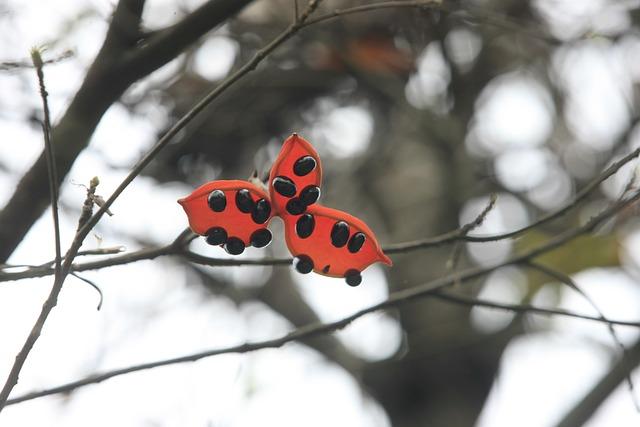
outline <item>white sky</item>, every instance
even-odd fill
[[[120,426],[169,425],[389,426],[384,409],[360,391],[353,378],[312,351],[295,343],[282,348],[245,355],[231,355],[125,376],[79,390],[69,398],[57,396],[9,407],[0,414],[0,425]],[[97,293],[71,276],[37,346],[26,363],[15,394],[72,380],[95,371],[282,335],[291,329],[290,324],[261,305],[248,304],[238,308],[223,298],[203,298],[202,290],[170,262],[153,261],[84,274],[101,286],[106,300],[102,311],[96,311]],[[611,339],[599,324],[529,316],[531,333],[514,341],[504,354],[499,375],[478,426],[551,426],[606,370],[612,355]],[[495,80],[479,101],[477,119],[467,141],[470,152],[492,160],[498,179],[512,190],[530,190],[532,202],[552,209],[572,194],[567,174],[543,145],[552,132],[554,111],[545,88],[530,75],[514,73]],[[640,53],[640,40],[627,38],[616,44],[600,40],[581,43],[557,52],[553,66],[569,100],[566,113],[579,150],[602,150],[629,123],[626,95],[640,76],[636,63],[626,59]],[[59,117],[101,42],[112,2],[104,0],[55,0],[30,2],[11,0],[6,7],[15,14],[0,17],[0,60],[27,58],[29,49],[67,33],[63,41],[50,49],[51,56],[70,48],[76,52],[74,58],[45,70],[54,117]],[[85,191],[69,182],[87,182],[94,174],[101,177],[100,191],[106,196],[126,174],[126,170],[149,145],[167,112],[148,104],[144,115],[131,117],[118,105],[108,110],[88,149],[79,157],[62,192],[63,203],[80,207]],[[149,179],[139,178],[113,207],[116,216],[104,220],[96,230],[103,242],[91,236],[86,246],[137,245],[122,238],[123,232],[166,244],[184,227],[184,216],[175,200],[191,190],[177,184],[160,186]],[[7,201],[17,180],[41,151],[41,132],[19,121],[28,109],[39,105],[34,76],[28,71],[0,74],[0,126],[4,142],[0,143],[0,162],[9,168],[0,172],[0,203]],[[0,372],[6,372],[30,328],[51,285],[50,278],[0,284]],[[317,276],[295,276],[302,292],[324,321],[335,319],[386,298],[387,286],[383,268],[373,267],[365,272],[365,286],[353,289],[340,282]],[[372,119],[360,105],[333,109],[329,106],[321,125],[312,130],[337,157],[354,157],[366,149],[373,129]],[[618,270],[588,270],[574,277],[612,318],[634,320],[640,318],[640,300],[636,282]],[[625,25],[624,15],[612,7],[602,12],[604,1],[541,0],[536,3],[542,16],[567,33]],[[337,336],[355,354],[372,361],[389,357],[399,345],[402,333],[396,321],[381,313],[360,319]],[[407,87],[407,98],[415,107],[447,110],[441,95],[450,81],[438,47],[431,46],[421,55],[420,68]],[[228,72],[238,45],[221,33],[208,38],[195,61],[195,68],[208,78],[218,78]],[[39,220],[11,259],[14,263],[39,263],[53,258],[51,221],[48,213]],[[601,408],[588,426],[636,426],[640,419],[623,384]],[[477,234],[514,229],[530,221],[518,199],[503,194]],[[481,296],[503,301],[517,301],[522,291],[522,274],[512,268],[491,275]],[[510,315],[474,308],[470,321],[486,332],[504,327]],[[469,246],[470,254],[480,263],[493,262],[507,255],[512,245],[503,241],[490,248]],[[150,1],[144,17],[154,26],[166,25],[177,17],[164,13],[172,1]],[[477,38],[464,29],[450,40],[468,47],[459,62],[471,62],[478,49]],[[269,268],[236,269],[224,273],[250,284],[269,275]],[[562,307],[593,313],[575,294],[562,291]],[[75,214],[62,213],[63,242],[69,243],[75,229]],[[471,200],[460,216],[463,224],[486,205],[486,199]],[[69,30],[65,26],[78,10],[98,10],[97,14]],[[640,241],[632,235],[625,249],[632,261]],[[620,328],[620,334],[628,344],[638,331]],[[112,142],[122,140],[124,128],[130,151]],[[537,299],[542,303],[554,304],[543,289]],[[343,135],[339,145],[331,144],[337,134]],[[627,181],[619,178],[612,193]],[[201,248],[218,257],[226,254]]]

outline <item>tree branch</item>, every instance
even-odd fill
[[[562,419],[555,427],[581,427],[588,421],[601,405],[611,394],[625,378],[629,376],[632,372],[640,363],[640,339],[632,347],[628,349],[623,358],[613,366],[609,372],[579,401],[575,405]]]
[[[61,258],[60,235],[58,212],[57,174],[54,153],[50,138],[50,113],[47,98],[48,94],[44,83],[43,62],[39,51],[35,47],[31,52],[32,60],[36,69],[40,93],[42,99],[44,116],[43,130],[47,168],[49,179],[50,195],[54,228],[55,252],[54,283],[50,292],[42,307],[41,312],[29,335],[17,355],[0,394],[0,413],[4,407],[10,393],[18,381],[19,375],[29,353],[40,335],[45,322],[48,315],[55,305],[64,280],[61,271]]]
[[[538,263],[532,261],[528,261],[527,266],[539,271],[548,276],[557,280],[571,288],[579,294],[595,309],[598,314],[600,319],[606,323],[610,334],[615,344],[620,350],[623,358],[626,355],[627,351],[626,347],[624,346],[612,324],[603,313],[593,299],[581,288],[577,284],[570,276]],[[640,407],[635,396],[635,386],[630,374],[626,379],[632,400],[637,410],[640,411]]]
[[[31,52],[32,61],[36,70],[39,86],[39,90],[43,106],[43,130],[45,150],[45,155],[47,166],[50,198],[54,229],[54,239],[55,251],[54,270],[56,278],[60,275],[61,265],[61,254],[60,231],[58,205],[58,186],[54,183],[58,182],[58,177],[54,150],[51,141],[51,127],[50,114],[48,102],[48,93],[45,86],[43,68],[44,64],[40,52],[37,48],[33,48]]]

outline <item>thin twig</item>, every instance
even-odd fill
[[[293,4],[293,13],[294,11],[293,20],[294,22],[298,22],[299,20],[299,9],[298,0],[292,0]]]
[[[92,281],[74,272],[70,272],[71,275],[91,286],[92,288],[98,292],[99,297],[99,301],[96,310],[100,310],[103,304],[103,302],[104,298],[103,293],[99,286],[97,285]]]
[[[588,391],[585,396],[578,401],[555,426],[558,427],[583,427],[598,409],[604,401],[608,399],[621,382],[637,367],[640,362],[640,340],[638,340],[629,349],[626,355],[619,361]]]
[[[16,61],[4,61],[0,62],[0,71],[12,71],[17,69],[32,68],[38,68],[34,65],[33,60],[20,60]],[[57,63],[69,58],[71,58],[75,53],[71,50],[65,51],[57,57],[51,59],[43,60],[41,65],[44,66]]]
[[[308,20],[305,26],[308,26],[336,18],[352,14],[369,11],[380,10],[391,8],[427,8],[434,7],[443,8],[443,0],[419,0],[415,1],[396,1],[380,2],[357,6],[349,8],[339,9],[335,9],[328,13],[318,16],[315,18]]]
[[[540,307],[528,304],[511,304],[459,295],[448,292],[441,291],[435,292],[429,295],[435,298],[470,307],[483,307],[491,309],[527,314],[535,314],[567,317],[590,321],[623,326],[627,326],[640,328],[640,321],[634,321],[612,320],[611,319],[603,320],[602,317],[583,314],[578,313],[567,310],[555,308],[548,308]]]
[[[489,213],[495,206],[497,199],[497,194],[491,194],[487,205],[473,221],[463,225],[460,229],[460,238],[463,239],[467,236],[469,232],[481,225],[484,221]],[[461,241],[463,240],[457,240],[454,244],[451,255],[447,263],[448,270],[455,270],[458,263],[462,248]]]
[[[344,319],[333,323],[310,325],[292,332],[284,337],[236,346],[223,349],[213,350],[181,357],[143,364],[92,375],[82,379],[40,391],[29,393],[10,399],[7,404],[11,405],[59,393],[67,393],[81,387],[92,384],[96,384],[111,378],[142,370],[146,370],[178,363],[193,362],[203,358],[232,353],[245,353],[262,349],[280,347],[288,342],[300,340],[322,333],[333,332],[346,326]],[[546,315],[555,315],[599,322],[603,322],[602,318],[572,312],[567,310],[543,308],[529,305],[522,305],[508,304],[456,295],[442,292],[432,292],[428,296],[452,303],[475,307],[479,306],[498,310],[522,313]],[[640,327],[640,322],[609,320],[608,322],[623,326]],[[304,328],[306,333],[300,333]]]
[[[253,343],[248,343],[220,349],[214,349],[188,355],[131,366],[94,375],[56,387],[18,397],[11,400],[12,404],[53,394],[67,392],[86,385],[99,383],[108,379],[130,373],[169,365],[196,361],[204,358],[231,353],[245,353],[267,348],[281,347],[289,342],[300,340],[320,334],[333,332],[345,327],[355,320],[368,314],[385,309],[399,306],[423,297],[435,295],[440,298],[464,300],[448,294],[443,294],[441,290],[458,280],[462,282],[478,278],[505,266],[527,263],[539,255],[550,252],[576,238],[593,230],[626,207],[640,199],[640,190],[628,198],[616,202],[581,226],[567,231],[548,241],[526,252],[490,266],[474,267],[414,287],[391,293],[386,300],[360,310],[340,320],[323,324],[312,324],[297,329],[282,337]],[[540,313],[570,315],[566,313],[551,313],[541,308]],[[507,308],[499,303],[490,303],[496,308]],[[571,317],[589,318],[571,312]],[[635,322],[629,322],[628,326],[640,326]],[[601,317],[588,320],[602,321]],[[620,320],[615,324],[624,324]]]
[[[640,155],[640,148],[638,148],[611,165],[597,177],[579,191],[571,202],[559,209],[544,215],[534,222],[528,225],[507,233],[483,236],[472,235],[464,237],[463,240],[470,242],[488,242],[501,240],[516,237],[530,230],[559,218],[563,216],[588,197],[599,185],[610,177],[626,164]],[[404,252],[420,247],[430,247],[445,244],[462,238],[459,229],[435,237],[397,244],[385,247],[385,252],[390,253],[397,253]]]
[[[41,309],[40,314],[29,334],[15,358],[14,362],[0,393],[0,412],[4,407],[13,387],[18,383],[19,374],[29,354],[39,337],[48,315],[55,306],[64,281],[64,275],[62,274],[61,255],[60,234],[58,212],[58,202],[57,173],[54,152],[50,137],[51,128],[49,108],[47,98],[48,96],[44,82],[43,66],[44,64],[40,52],[37,48],[32,48],[31,57],[36,70],[43,106],[44,118],[43,128],[47,168],[54,226],[55,250],[54,282],[51,290]]]
[[[43,131],[45,150],[45,154],[48,172],[49,187],[53,220],[54,228],[55,252],[55,276],[59,277],[61,266],[61,254],[60,231],[58,209],[58,186],[57,188],[58,177],[55,158],[55,154],[51,140],[51,127],[50,114],[48,102],[48,93],[45,86],[43,69],[44,63],[39,49],[34,47],[31,51],[31,58],[36,71],[39,86],[39,90],[43,106],[43,116],[44,120],[42,125]]]
[[[568,275],[539,263],[530,260],[526,265],[552,278],[557,280],[566,285],[582,296],[592,307],[598,314],[600,319],[606,323],[609,332],[616,346],[620,349],[623,359],[627,353],[627,349],[622,342],[612,324],[600,309],[594,300]],[[626,379],[632,401],[637,411],[640,411],[640,404],[639,404],[635,394],[635,386],[630,374],[628,374]]]

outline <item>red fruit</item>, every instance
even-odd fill
[[[296,268],[304,274],[312,269],[316,273],[332,277],[347,277],[349,284],[358,285],[359,279],[356,284],[349,282],[349,276],[358,277],[360,272],[370,265],[376,262],[382,262],[388,265],[392,265],[392,261],[384,254],[372,231],[364,222],[353,216],[344,212],[319,205],[312,205],[300,216],[287,215],[282,217],[285,223],[285,236],[288,248],[292,254],[300,259]]]
[[[214,245],[224,245],[228,252],[235,254],[241,253],[245,246],[253,245],[257,247],[267,246],[271,239],[271,234],[266,228],[273,215],[269,198],[266,192],[254,184],[247,181],[237,180],[220,180],[207,183],[194,190],[190,195],[177,201],[184,209],[188,217],[191,229],[198,234],[207,236],[207,241]]]
[[[294,134],[285,141],[279,154],[271,169],[269,179],[269,190],[274,209],[277,215],[301,215],[307,207],[315,203],[320,195],[320,186],[322,178],[321,162],[317,153],[310,143],[296,134]]]

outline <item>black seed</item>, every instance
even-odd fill
[[[364,234],[360,232],[357,232],[352,236],[348,243],[348,248],[349,252],[354,253],[358,252],[360,250],[364,243],[366,238]]]
[[[300,158],[295,162],[293,167],[294,173],[298,176],[304,176],[311,172],[316,166],[316,162],[314,158],[310,156],[305,156]]]
[[[279,176],[273,179],[272,185],[277,192],[283,196],[287,197],[291,197],[295,196],[297,190],[294,182],[288,178],[283,176]]]
[[[225,249],[229,254],[234,255],[238,255],[244,252],[245,246],[244,242],[238,238],[234,237],[230,237],[227,241],[225,247]]]
[[[227,233],[224,228],[218,227],[213,227],[206,232],[206,242],[211,245],[221,245],[227,241]]]
[[[252,245],[257,248],[261,248],[267,246],[271,242],[272,238],[272,233],[268,229],[264,228],[256,231],[251,235],[250,240]]]
[[[304,214],[297,220],[296,225],[296,232],[299,237],[303,239],[309,237],[312,233],[315,227],[315,221],[314,217],[310,214]]]
[[[300,198],[305,205],[308,206],[316,202],[320,195],[320,188],[313,185],[311,185],[306,187],[302,190],[300,194]]]
[[[249,190],[245,189],[240,189],[236,194],[235,202],[239,210],[244,213],[251,213],[253,209],[254,205],[253,199],[251,197]]]
[[[306,205],[298,198],[292,198],[287,202],[286,207],[287,212],[292,215],[299,215],[303,213],[306,209]]]
[[[266,222],[269,218],[271,213],[271,206],[268,200],[264,199],[260,199],[255,204],[251,214],[253,221],[258,224],[262,224]]]
[[[343,221],[337,221],[333,227],[331,232],[331,236],[332,244],[336,247],[343,247],[347,243],[349,236],[349,227],[347,223]]]
[[[328,273],[330,269],[330,265],[326,265],[322,270],[322,272],[326,274],[327,273]]]
[[[208,199],[208,204],[211,210],[218,212],[223,212],[226,207],[226,196],[222,190],[214,190],[209,194]]]
[[[295,269],[300,273],[302,274],[306,274],[312,271],[314,266],[313,262],[310,257],[309,257],[305,255],[299,255],[296,259],[295,265]]]
[[[348,285],[353,287],[357,286],[361,283],[362,279],[360,272],[356,270],[352,269],[347,271],[345,277],[346,281]]]

